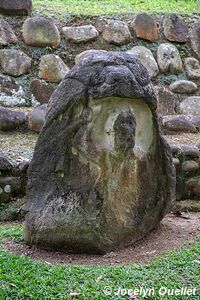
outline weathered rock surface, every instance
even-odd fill
[[[191,121],[195,127],[199,130],[200,130],[200,115],[196,116],[193,116],[191,119]]]
[[[28,174],[29,178],[27,192],[28,202],[26,208],[25,240],[29,243],[48,248],[71,249],[76,252],[96,252],[103,253],[110,250],[127,245],[140,238],[157,225],[168,210],[174,197],[174,169],[170,150],[160,133],[155,112],[156,106],[156,98],[149,80],[148,72],[137,59],[127,53],[111,52],[88,55],[69,72],[52,96],[44,127],[40,134]]]
[[[178,80],[176,81],[169,86],[169,88],[172,92],[176,93],[185,94],[190,94],[196,92],[198,88],[196,83],[186,80]]]
[[[50,82],[52,82],[59,83],[65,76],[69,71],[69,69],[68,67],[58,55],[52,54],[49,54],[42,56],[40,61],[39,68],[39,74],[38,72],[39,77]]]
[[[169,120],[164,123],[164,127],[167,131],[178,132],[189,132],[194,133],[196,132],[196,128],[190,120],[189,120],[184,116],[177,116]]]
[[[157,61],[161,72],[166,73],[168,72],[173,73],[178,73],[182,71],[182,64],[181,57],[180,57],[178,49],[173,45],[169,43],[163,43],[158,46],[157,55]]]
[[[102,33],[103,39],[109,43],[118,45],[122,45],[127,43],[130,41],[131,37],[131,35],[128,27],[126,23],[121,21],[115,20],[110,20],[106,26],[105,26],[103,31]]]
[[[176,102],[175,96],[170,90],[163,86],[156,86],[155,89],[157,96],[158,103],[157,104],[157,112],[162,115],[173,115],[175,114],[175,110]]]
[[[200,59],[200,22],[196,23],[194,23],[192,29],[190,31],[190,36],[191,46],[193,50],[198,56]]]
[[[32,11],[32,0],[1,0],[0,3],[0,13],[2,13],[10,15],[30,15]]]
[[[163,22],[164,32],[165,37],[169,40],[169,41],[182,43],[187,41],[189,32],[187,24],[180,18],[174,13],[170,13],[166,15]]]
[[[34,79],[31,81],[30,88],[31,92],[37,101],[42,104],[47,103],[48,103],[50,98],[54,91],[54,89],[51,85],[47,83],[43,80],[38,79]]]
[[[48,108],[47,104],[44,104],[37,107],[32,111],[28,114],[28,125],[29,129],[36,132],[40,132],[45,122],[46,115]]]
[[[17,195],[19,195],[21,190],[22,190],[20,178],[16,177],[0,177],[0,203],[6,203],[11,201],[11,198]]]
[[[73,42],[76,43],[86,42],[94,40],[99,36],[99,34],[95,27],[92,25],[83,25],[85,26],[71,27],[63,27],[62,31],[65,38],[65,39]]]
[[[25,113],[23,112],[19,112],[10,110],[6,108],[0,107],[0,130],[5,131],[17,129],[19,126],[25,124],[27,118]]]
[[[189,191],[191,196],[193,195],[197,197],[200,197],[200,176],[195,176],[197,177],[190,178],[187,182],[186,180],[186,185]]]
[[[106,50],[102,50],[90,49],[91,50],[87,50],[82,52],[75,57],[75,62],[76,64],[83,58],[88,54],[93,53],[97,53],[95,54],[106,52]]]
[[[104,29],[107,24],[107,21],[103,15],[101,16],[100,16],[96,19],[94,25],[95,23],[95,26],[99,33],[102,33]]]
[[[8,107],[17,106],[22,106],[26,104],[26,99],[24,99],[24,92],[21,86],[20,86],[16,83],[15,79],[6,75],[4,75],[0,74],[0,105]]]
[[[6,95],[11,96],[13,94],[13,90],[16,94],[18,92],[20,88],[18,84],[16,83],[15,79],[6,75],[0,74],[0,92],[5,94]]]
[[[199,149],[195,146],[186,145],[182,145],[180,148],[181,152],[186,156],[198,158],[199,156]]]
[[[2,49],[4,50],[0,50],[0,62],[4,72],[9,75],[14,76],[16,77],[29,72],[31,67],[31,58],[29,57],[23,52],[19,50],[9,49]]]
[[[156,41],[158,38],[158,28],[156,20],[151,16],[145,13],[143,13],[137,15],[131,24],[131,26],[134,30],[136,34],[137,37],[140,38],[151,41]]]
[[[200,115],[200,97],[198,96],[191,96],[189,97],[183,101],[181,102],[180,106],[180,110],[181,114],[185,114],[188,115],[186,114],[196,115]]]
[[[6,46],[7,45],[11,43],[15,43],[14,44],[17,42],[17,38],[15,34],[11,25],[3,19],[0,19],[0,45]]]
[[[7,171],[11,169],[12,168],[12,164],[11,163],[5,154],[1,151],[0,152],[0,171]]]
[[[186,72],[189,79],[196,79],[196,80],[200,79],[200,64],[198,60],[192,57],[187,57],[189,58],[186,58],[184,63],[185,65]]]
[[[151,78],[157,76],[159,72],[158,66],[156,61],[153,56],[152,52],[150,50],[143,46],[136,46],[129,50],[128,49],[127,53],[135,55],[147,69],[149,73],[150,77]]]
[[[191,172],[195,171],[199,169],[199,165],[198,162],[191,160],[187,160],[189,161],[185,161],[182,163],[182,167],[183,171],[187,172]]]
[[[44,17],[38,16],[37,17],[29,18],[24,22],[22,30],[24,40],[27,45],[39,47],[45,47],[47,46],[58,47],[60,43],[60,35],[57,27],[52,20],[49,19]]]
[[[176,167],[180,165],[180,160],[177,158],[173,158],[173,163],[175,167]]]

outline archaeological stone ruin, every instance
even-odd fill
[[[148,71],[157,100],[157,109],[150,109],[158,117],[158,121],[162,135],[171,148],[176,174],[176,200],[170,208],[171,211],[200,211],[200,205],[200,60],[200,20],[199,15],[188,16],[171,13],[160,15],[154,15],[145,13],[110,16],[96,16],[89,18],[84,15],[62,19],[57,15],[48,17],[41,12],[32,10],[32,0],[0,0],[0,7],[0,221],[24,220],[26,212],[26,198],[27,170],[32,158],[36,142],[45,122],[53,93],[72,68],[77,65],[89,54],[108,53],[112,51],[127,53],[135,56]],[[130,116],[120,116],[116,128],[118,123],[123,123]],[[120,153],[121,142],[116,142],[117,153]],[[129,153],[129,145],[125,153]],[[136,124],[132,118],[131,123]]]
[[[104,253],[108,251],[128,245],[141,238],[159,223],[166,213],[175,197],[175,174],[170,149],[161,135],[156,113],[157,100],[147,70],[135,56],[126,53],[112,52],[101,52],[86,54],[68,73],[51,98],[45,124],[37,142],[32,161],[28,173],[27,199],[24,237],[26,242],[45,248],[54,249],[69,249],[75,252]]]

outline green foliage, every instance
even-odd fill
[[[16,201],[16,200],[9,203],[4,203],[0,204],[0,222],[3,221],[9,221],[22,220],[24,219],[24,215],[22,211],[21,210],[22,205],[25,203],[25,199],[23,198]]]
[[[184,200],[180,201],[176,201],[174,206],[173,209],[174,210],[179,210],[185,212],[200,212],[200,201],[198,200]]]
[[[23,233],[23,231],[22,224],[17,223],[15,224],[6,224],[8,225],[2,224],[0,222],[0,241],[4,238],[11,238],[15,240],[20,238],[21,240]]]
[[[156,14],[174,12],[185,15],[188,15],[193,13],[196,14],[200,13],[200,6],[199,1],[189,0],[178,0],[180,1],[172,0],[149,0],[145,1],[141,0],[33,0],[33,5],[35,10],[39,10],[43,9],[51,11],[65,14],[69,13],[73,15],[80,15],[78,14],[87,15],[114,14],[134,13],[143,12],[147,12]]]
[[[4,251],[0,251],[0,280],[1,284],[0,295],[0,299],[32,299],[36,300],[47,299],[51,300],[70,299],[77,299],[82,300],[97,299],[101,300],[106,299],[131,299],[127,296],[118,296],[113,293],[109,296],[104,295],[104,289],[108,286],[115,292],[119,287],[128,289],[132,289],[140,287],[155,288],[155,296],[145,298],[148,299],[161,299],[157,292],[162,285],[170,289],[183,287],[198,288],[199,270],[200,238],[198,241],[177,251],[173,251],[162,258],[156,260],[149,264],[136,264],[124,266],[85,266],[53,265],[31,260],[25,257],[20,257]],[[11,238],[19,238],[22,233],[22,226],[18,224],[13,226],[7,225],[0,225],[0,238],[10,237]],[[162,299],[184,299],[196,300],[199,294],[199,289],[195,296],[170,296]],[[140,296],[136,299],[146,299]]]

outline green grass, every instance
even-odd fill
[[[21,257],[2,251],[0,253],[0,299],[10,299],[15,300],[20,299],[27,299],[42,300],[47,299],[51,300],[56,299],[60,300],[69,299],[89,300],[98,299],[100,300],[105,299],[130,299],[128,295],[122,296],[113,295],[119,287],[129,289],[133,289],[141,287],[148,288],[155,288],[155,295],[146,298],[138,296],[137,299],[148,299],[152,300],[157,299],[195,300],[199,299],[200,291],[198,283],[199,277],[200,238],[197,242],[193,243],[189,246],[183,248],[177,252],[171,252],[164,257],[156,260],[148,265],[136,264],[124,266],[93,266],[87,267],[62,265],[51,265],[32,260],[22,256]],[[158,291],[161,286],[171,289],[184,287],[191,288],[197,287],[196,295],[190,296],[166,296],[162,298],[158,295]],[[0,225],[0,238],[9,237],[15,239],[19,239],[22,233],[22,225]],[[112,291],[112,295],[106,296],[103,291],[108,286]]]
[[[12,224],[12,225],[8,223],[6,225],[2,224],[0,224],[0,243],[3,238],[11,238],[15,240],[20,239],[22,238],[23,232],[22,224],[18,223]]]
[[[171,0],[167,1],[165,0],[146,0],[148,1],[142,0],[33,0],[33,4],[34,10],[39,10],[44,9],[53,12],[64,14],[68,14],[77,15],[81,14],[84,15],[117,14],[134,13],[143,12],[147,12],[157,14],[161,14],[165,13],[174,12],[185,15],[188,15],[193,13],[196,14],[200,13],[200,2],[193,0]]]

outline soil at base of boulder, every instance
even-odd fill
[[[119,251],[111,252],[103,256],[97,255],[90,255],[65,253],[40,250],[35,247],[30,247],[21,243],[16,243],[12,240],[6,238],[3,242],[3,248],[7,251],[13,252],[19,255],[25,256],[51,264],[61,264],[84,265],[114,265],[121,264],[144,263],[151,261],[156,258],[173,249],[177,250],[184,244],[190,241],[194,241],[196,236],[200,233],[199,220],[200,222],[200,213],[184,213],[181,217],[177,217],[173,214],[169,214],[165,217],[157,228],[153,230],[144,238],[134,244],[134,245]]]

